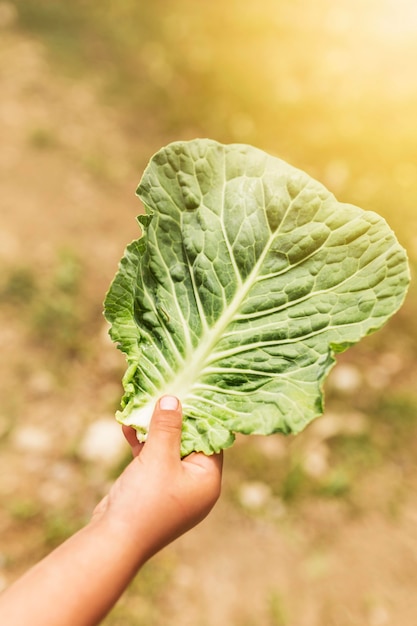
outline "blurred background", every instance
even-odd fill
[[[126,244],[140,234],[134,218],[142,209],[133,192],[152,153],[172,140],[208,137],[224,142],[251,143],[302,168],[325,184],[340,200],[382,213],[407,249],[414,275],[417,253],[417,6],[413,0],[210,0],[134,0],[14,0],[0,0],[0,501],[0,589],[87,521],[92,509],[130,457],[113,417],[120,399],[124,358],[109,341],[101,304]],[[326,385],[326,413],[297,437],[242,438],[226,455],[223,497],[207,521],[149,563],[105,622],[105,626],[218,626],[379,626],[417,623],[417,518],[417,359],[417,293],[412,283],[405,306],[384,329],[341,356]]]

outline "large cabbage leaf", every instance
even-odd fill
[[[215,141],[198,139],[188,142],[175,142],[160,150],[147,166],[138,190],[147,214],[139,217],[143,236],[129,245],[105,300],[105,316],[111,324],[111,337],[127,355],[128,367],[123,382],[125,393],[117,419],[136,428],[139,438],[145,435],[156,399],[164,393],[179,396],[184,410],[182,455],[195,450],[210,453],[232,445],[236,431],[247,434],[296,433],[323,411],[323,380],[335,362],[335,355],[382,326],[403,302],[409,280],[406,254],[385,221],[378,215],[338,201],[322,185],[303,172],[249,145],[222,145]]]

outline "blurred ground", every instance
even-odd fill
[[[295,2],[264,0],[228,3],[155,0],[147,9],[130,0],[70,3],[24,0],[0,3],[0,346],[0,583],[3,587],[83,523],[129,455],[113,417],[119,401],[124,359],[108,341],[101,303],[126,244],[140,233],[133,217],[141,210],[133,192],[149,157],[166,142],[198,136],[252,143],[290,161],[324,182],[341,199],[384,214],[408,250],[414,274],[416,261],[417,139],[417,13],[412,2],[390,0]],[[231,625],[236,626],[358,626],[411,625],[417,621],[417,496],[416,293],[413,285],[403,310],[382,330],[342,356],[327,385],[327,413],[294,440],[281,437],[241,439],[226,455],[223,497],[210,519],[149,563],[105,623],[109,626]]]

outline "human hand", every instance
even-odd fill
[[[130,549],[138,551],[138,559],[142,563],[173,540],[200,522],[210,511],[220,495],[222,467],[222,453],[208,457],[201,453],[194,453],[181,460],[180,453],[182,410],[178,400],[171,396],[163,396],[155,407],[146,444],[142,444],[137,441],[135,431],[129,427],[123,427],[124,434],[132,448],[134,458],[115,483],[109,493],[95,509],[92,522],[99,521],[113,525],[117,530],[118,535],[131,543]]]
[[[145,561],[167,544],[203,519],[215,503],[220,493],[222,465],[222,455],[209,457],[194,453],[181,461],[180,454],[182,411],[176,398],[165,396],[157,403],[146,444],[139,444],[132,429],[123,429],[132,447],[134,458],[115,483],[109,493],[96,508],[90,524],[81,529],[43,559],[0,596],[0,624],[27,625],[29,615],[32,626],[93,626],[99,624],[120,596]]]

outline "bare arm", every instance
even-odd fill
[[[124,431],[132,446],[135,457],[113,486],[110,492],[96,508],[91,522],[36,565],[0,596],[0,623],[12,626],[69,626],[95,626],[107,614],[142,565],[159,550],[202,520],[215,504],[220,492],[222,464],[221,454],[208,457],[202,454],[193,454],[181,461],[179,454],[182,416],[180,407],[174,398],[169,396],[161,399],[155,410],[146,444],[138,444],[129,428]]]

